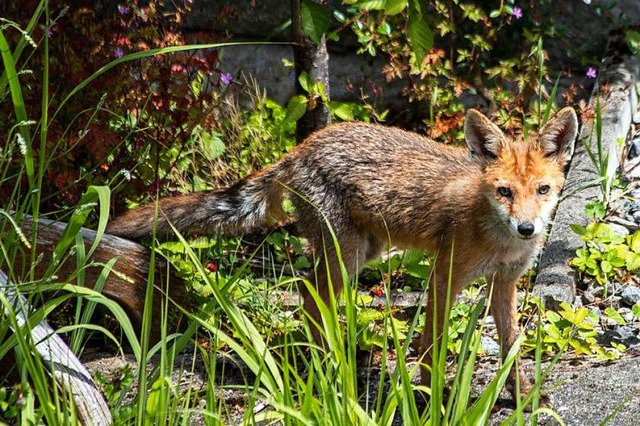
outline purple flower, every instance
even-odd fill
[[[48,38],[53,38],[54,34],[54,31],[52,27],[48,27],[46,31],[46,34]]]
[[[114,51],[114,55],[116,58],[120,58],[124,55],[124,51],[119,47],[117,47]]]
[[[514,7],[513,10],[513,16],[518,20],[522,18],[523,17],[523,13],[521,8],[519,7]]]
[[[118,5],[118,11],[122,16],[127,15],[130,11],[129,7],[125,5]]]
[[[593,67],[589,67],[586,72],[586,75],[588,78],[595,79],[597,75],[597,72],[595,68]]]
[[[232,82],[233,78],[233,76],[229,73],[223,73],[225,72],[221,73],[220,79],[223,84],[228,85]]]

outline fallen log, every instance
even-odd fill
[[[105,233],[97,248],[87,261],[88,266],[84,269],[84,285],[89,288],[93,288],[103,270],[103,265],[114,258],[118,259],[112,269],[116,272],[110,273],[102,290],[103,294],[119,303],[128,314],[134,326],[140,331],[144,309],[146,289],[149,275],[150,250],[134,242]],[[164,291],[167,287],[167,281],[171,284],[168,288],[168,297],[177,304],[184,304],[186,299],[186,288],[183,281],[167,268],[167,262],[161,257],[156,255],[155,260],[152,329],[151,341],[157,341],[160,329],[162,299],[166,297]],[[67,224],[39,218],[37,231],[36,252],[39,260],[35,266],[36,278],[40,278],[45,274],[52,259],[53,252]],[[70,256],[56,271],[56,282],[69,282],[77,268],[74,256]],[[86,248],[92,245],[96,238],[96,231],[81,227],[81,234]],[[31,242],[32,221],[26,220],[20,227]],[[29,270],[30,265],[26,264],[14,265],[14,270]],[[30,262],[29,256],[25,256],[17,261]]]

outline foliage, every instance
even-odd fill
[[[538,323],[543,333],[541,338],[535,329],[527,331],[527,346],[538,348],[549,355],[559,351],[566,352],[573,352],[577,355],[594,355],[600,359],[610,360],[619,358],[625,350],[624,345],[611,342],[609,347],[602,346],[597,338],[601,330],[600,322],[605,318],[617,321],[621,319],[620,314],[612,308],[608,308],[603,315],[599,316],[591,309],[587,307],[573,307],[565,302],[561,303],[558,311],[544,309],[539,300],[533,299],[531,303],[538,316]],[[531,319],[537,315],[530,312]],[[531,306],[525,309],[530,310]]]
[[[542,50],[541,40],[546,37],[557,37],[563,30],[553,18],[563,6],[550,1],[534,2],[515,5],[511,2],[489,3],[470,0],[453,1],[431,0],[421,4],[422,16],[433,32],[433,42],[421,59],[408,41],[412,35],[412,17],[406,13],[396,13],[405,7],[407,1],[356,2],[346,13],[336,12],[336,17],[342,26],[350,28],[355,34],[361,46],[360,51],[374,56],[383,54],[387,63],[384,69],[388,81],[398,80],[405,83],[403,94],[414,103],[415,118],[427,117],[427,131],[430,137],[460,140],[459,126],[465,113],[460,96],[465,92],[479,96],[479,104],[491,112],[500,111],[499,120],[503,127],[513,130],[520,126],[519,119],[535,109],[535,102],[542,97],[554,100],[543,88],[549,72],[541,58],[547,54]],[[397,7],[393,13],[388,9]],[[568,93],[568,102],[573,94]]]
[[[123,367],[107,376],[99,371],[95,373],[95,381],[102,391],[109,406],[112,407],[112,414],[116,424],[127,418],[130,418],[133,414],[133,406],[123,402],[127,394],[131,389],[135,379],[134,373],[130,364],[125,364]]]
[[[588,138],[581,139],[584,149],[593,165],[598,177],[595,183],[587,182],[586,187],[596,184],[599,186],[600,190],[601,199],[588,203],[585,207],[585,212],[588,217],[600,218],[603,217],[610,201],[612,187],[619,185],[618,174],[619,167],[618,158],[616,151],[616,145],[621,146],[624,144],[624,140],[620,138],[615,143],[611,142],[607,145],[604,143],[602,131],[602,109],[600,103],[600,94],[596,93],[595,117],[584,117],[587,118],[593,118],[593,123],[590,127],[590,133]],[[593,140],[595,136],[595,144]],[[604,149],[608,147],[608,151]]]
[[[637,270],[640,266],[640,230],[625,237],[616,234],[609,225],[601,222],[592,222],[585,227],[578,225],[571,225],[572,230],[585,242],[586,247],[577,249],[575,258],[571,260],[571,265],[578,269],[582,273],[595,278],[600,285],[613,280],[622,280],[628,272]]]
[[[217,65],[217,50],[203,52],[187,51],[171,55],[154,55],[124,63],[98,78],[70,103],[61,107],[70,93],[102,66],[131,52],[139,52],[186,44],[181,29],[181,19],[190,9],[190,0],[167,7],[164,2],[129,0],[120,3],[84,1],[69,2],[56,0],[48,3],[47,13],[52,18],[42,26],[35,26],[29,37],[32,43],[25,45],[24,59],[19,64],[27,117],[36,117],[43,113],[40,96],[48,83],[52,94],[46,107],[55,119],[47,127],[47,136],[44,146],[34,148],[34,155],[49,158],[42,190],[46,194],[60,196],[45,198],[48,209],[76,203],[87,183],[107,183],[122,170],[128,170],[132,180],[128,191],[157,191],[162,185],[163,174],[170,166],[172,158],[155,157],[154,152],[173,147],[178,150],[192,135],[196,128],[210,129],[214,100],[213,93],[226,89]],[[25,34],[16,30],[31,18],[33,9],[19,2],[7,2],[0,7],[0,12],[17,23],[6,27],[10,45]],[[16,120],[10,103],[4,102],[0,106],[0,128],[11,128]],[[142,167],[139,173],[135,166],[139,163],[152,163],[157,159],[161,167],[160,175]],[[44,57],[35,50],[46,41],[50,54]],[[43,80],[39,71],[46,65],[49,70],[50,81]],[[12,186],[2,185],[2,197],[8,198]]]
[[[24,393],[29,392],[29,388],[24,388],[23,385],[17,384],[11,387],[0,387],[0,420],[15,420],[19,418],[22,407],[25,403]]]
[[[314,81],[307,72],[302,72],[298,79],[301,87],[306,95],[295,95],[288,101],[285,122],[290,123],[294,123],[302,117],[306,110],[315,108],[318,102],[321,102],[329,107],[333,120],[342,121],[356,121],[370,122],[372,118],[378,121],[384,121],[387,112],[378,112],[369,104],[362,104],[353,102],[339,101],[330,101],[326,94],[326,89],[323,83]]]
[[[206,189],[216,182],[234,179],[275,159],[292,146],[293,119],[287,110],[255,92],[252,111],[241,111],[227,87],[234,78],[215,68],[217,53],[161,55],[185,40],[176,29],[191,2],[183,2],[184,9],[165,9],[162,2],[129,0],[117,4],[81,1],[66,9],[55,1],[45,10],[45,26],[22,31],[3,20],[2,57],[6,75],[0,81],[0,99],[11,99],[1,117],[0,128],[10,129],[0,162],[2,188],[19,212],[27,211],[24,200],[35,197],[30,206],[35,222],[42,209],[77,204],[46,277],[36,280],[32,270],[11,276],[32,299],[42,298],[43,290],[56,290],[61,296],[30,314],[40,320],[67,299],[79,299],[73,327],[79,330],[88,322],[96,302],[103,304],[116,317],[136,361],[135,371],[124,370],[114,380],[98,376],[118,423],[184,424],[199,413],[210,423],[225,423],[230,409],[219,394],[234,388],[243,391],[243,423],[278,422],[285,424],[341,424],[345,423],[390,424],[397,415],[405,424],[456,423],[485,424],[516,356],[518,344],[485,392],[474,402],[470,400],[470,381],[480,343],[476,326],[487,313],[483,305],[458,304],[453,308],[439,357],[436,353],[432,386],[417,389],[431,394],[430,407],[420,411],[412,382],[416,367],[408,363],[409,339],[420,325],[418,319],[398,320],[390,308],[377,312],[362,305],[365,300],[346,285],[344,299],[321,304],[324,324],[309,324],[302,313],[296,316],[269,297],[273,290],[310,283],[281,274],[280,262],[287,262],[297,269],[312,266],[302,252],[302,241],[286,234],[272,234],[252,252],[243,252],[237,240],[211,240],[197,237],[152,248],[167,255],[197,292],[198,309],[192,313],[177,305],[187,320],[186,328],[170,336],[167,317],[161,318],[161,341],[153,347],[150,342],[151,310],[145,306],[142,335],[139,339],[119,306],[94,292],[56,280],[55,269],[60,259],[75,255],[80,266],[70,280],[81,279],[83,267],[95,245],[86,253],[77,232],[93,214],[102,233],[108,214],[108,188],[87,185],[91,182],[111,182],[121,170],[129,170],[132,180],[124,194],[131,191],[158,192],[172,185],[181,190]],[[73,406],[57,396],[44,365],[32,356],[28,326],[14,327],[17,337],[3,342],[0,353],[15,352],[22,383],[33,384],[14,395],[0,388],[1,415],[27,423],[63,423],[73,417]],[[397,54],[395,65],[410,64],[403,72],[412,73],[426,65],[434,66],[422,76],[441,75],[430,59],[428,28],[421,20],[439,17],[415,3],[386,0],[376,9],[369,2],[358,2],[355,26],[373,16],[391,20],[381,27],[382,46]],[[429,263],[420,253],[408,252],[372,266],[382,272],[378,281],[388,296],[391,275],[408,277],[397,291],[425,287],[429,277]],[[173,373],[176,357],[190,347],[205,359],[207,388],[203,399],[193,387],[179,388]],[[2,239],[2,266],[10,268],[18,251],[30,257],[32,266],[42,261],[11,218],[0,214],[1,228],[15,230]],[[372,384],[378,393],[372,400],[358,379],[360,363],[356,351],[358,342],[379,351],[381,375]],[[440,131],[446,131],[460,110],[453,93],[436,89],[429,102]],[[559,343],[575,343],[562,320],[578,331],[578,349],[591,337],[581,313],[566,312],[566,318],[551,317]],[[239,384],[222,384],[217,356],[235,358],[250,372]],[[517,12],[508,5],[485,18],[476,10],[461,7],[465,19],[481,26],[499,18],[508,23]],[[358,105],[335,103],[331,108],[338,119],[377,117],[372,110]],[[444,400],[444,366],[452,349],[458,356],[458,367],[448,402]],[[266,245],[270,280],[259,280],[248,270],[253,259]],[[414,52],[394,44],[392,37],[405,37],[387,23],[406,21]],[[310,342],[309,328],[319,326],[326,337],[326,350]],[[307,80],[308,103],[323,95],[322,87]],[[80,332],[69,337],[75,350],[82,351],[87,336]],[[19,49],[6,48],[4,44],[32,49],[16,67]],[[129,49],[150,53],[125,62]],[[439,106],[452,103],[454,112],[449,118]],[[389,369],[387,357],[396,356],[397,367]],[[144,290],[151,296],[153,276]],[[5,336],[9,324],[3,322],[0,335]],[[67,100],[83,86],[82,96]],[[41,203],[40,194],[63,195],[50,197]],[[95,71],[114,64],[106,74]],[[269,408],[263,412],[254,408],[259,404]],[[23,22],[17,11],[13,20]]]

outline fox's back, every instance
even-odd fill
[[[365,226],[378,228],[380,233],[390,232],[394,240],[414,240],[418,230],[432,234],[438,233],[442,224],[448,224],[454,217],[462,202],[459,198],[470,194],[457,194],[456,187],[467,190],[475,182],[479,182],[481,173],[479,166],[470,159],[467,149],[449,146],[401,129],[372,124],[345,123],[331,126],[313,135],[290,155],[296,159],[290,162],[292,170],[292,190],[300,193],[312,203],[321,207],[326,206],[328,197],[337,197],[343,206],[358,223],[367,222]],[[456,208],[450,207],[450,198],[455,198]],[[331,217],[331,211],[324,212]]]

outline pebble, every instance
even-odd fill
[[[640,342],[638,331],[637,327],[630,325],[626,325],[622,326],[618,326],[615,330],[616,336],[612,339],[623,344],[628,348],[636,347]]]
[[[634,320],[634,315],[631,309],[626,307],[622,307],[616,310],[618,311],[618,312],[623,318],[627,323],[632,323]]]
[[[624,226],[614,223],[610,223],[608,224],[613,233],[614,234],[623,237],[627,236],[629,233],[629,229]]]
[[[632,119],[635,124],[640,124],[640,111],[638,111],[633,115],[633,119]]]
[[[490,356],[495,356],[499,355],[500,351],[500,347],[498,343],[492,338],[488,336],[483,335],[481,338],[481,344],[486,354]]]
[[[631,160],[640,156],[640,137],[635,138],[629,142],[629,149],[627,159]]]
[[[640,301],[640,288],[632,285],[628,285],[624,287],[621,293],[621,303],[625,306],[630,307],[634,305]]]
[[[588,290],[587,290],[583,292],[581,296],[581,300],[583,305],[589,305],[595,302],[595,296],[592,291]]]

